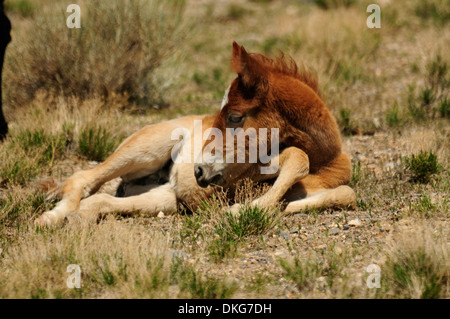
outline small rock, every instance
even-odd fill
[[[362,224],[361,220],[359,218],[355,218],[357,219],[354,219],[348,222],[348,225],[354,227],[360,227]]]
[[[282,257],[283,258],[288,256],[287,252],[284,250],[276,250],[274,253],[274,255],[278,257]]]
[[[327,288],[327,281],[325,276],[321,276],[317,278],[316,281],[317,288],[321,291],[325,291]]]
[[[157,216],[159,218],[164,218],[165,216],[165,214],[161,211],[160,211]]]
[[[281,231],[280,233],[280,237],[281,237],[287,241],[291,240],[290,239],[290,236],[288,232],[284,231]]]
[[[328,234],[331,235],[336,235],[340,233],[340,229],[336,227],[331,229],[329,231],[328,229]]]
[[[381,126],[380,119],[378,117],[374,117],[373,119],[373,123],[376,128],[382,127]]]
[[[345,225],[343,226],[343,230],[348,230],[350,227],[351,226]]]
[[[380,228],[382,231],[389,232],[392,230],[392,226],[387,222],[384,221],[380,223]]]
[[[180,250],[170,250],[169,253],[172,259],[179,259],[184,260],[188,258],[188,255],[184,252]]]

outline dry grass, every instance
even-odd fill
[[[407,229],[399,232],[391,246],[387,257],[387,261],[383,267],[384,277],[393,289],[388,292],[389,296],[395,298],[435,299],[448,296],[449,290],[450,271],[449,256],[450,251],[445,236],[446,230],[439,227],[433,229],[426,225],[425,226],[418,224],[413,231]]]
[[[95,228],[87,226],[75,227],[67,227],[62,231],[46,233],[30,233],[19,243],[15,247],[10,249],[8,255],[2,261],[2,268],[7,269],[0,280],[2,297],[37,298],[98,297],[125,297],[141,295],[143,297],[165,297],[161,288],[168,283],[167,277],[170,271],[170,261],[167,241],[159,235],[145,230],[115,222],[105,222]],[[68,289],[66,285],[66,279],[69,275],[66,271],[69,264],[75,264],[82,265],[82,289]]]
[[[173,14],[171,2],[149,1],[152,10],[137,11],[139,4],[124,2],[82,2],[82,34],[54,20],[63,15],[66,3],[56,2],[60,7],[56,16],[51,1],[6,0],[7,9],[13,24],[13,41],[7,51],[3,86],[7,117],[10,121],[10,136],[0,147],[0,298],[7,298],[330,298],[449,298],[449,143],[448,108],[450,77],[448,10],[445,0],[397,2],[381,0],[382,28],[378,30],[365,27],[367,1],[318,1],[314,3],[289,0],[188,1]],[[246,208],[239,217],[225,213],[223,193],[205,201],[203,207],[192,215],[180,214],[158,218],[136,216],[127,218],[111,217],[96,224],[70,225],[51,230],[38,230],[31,224],[35,217],[54,205],[58,186],[75,171],[95,166],[123,139],[144,125],[188,114],[217,112],[225,88],[234,77],[229,67],[232,39],[244,45],[248,50],[273,55],[280,49],[317,70],[321,87],[344,133],[343,146],[353,159],[352,185],[358,197],[356,210],[328,211],[309,211],[287,217],[279,216],[279,206],[267,211]],[[420,170],[425,169],[426,181],[417,184],[405,160],[424,151],[436,157],[438,170],[429,173],[426,163],[417,163]],[[69,289],[66,285],[68,264],[79,264],[82,272],[82,289]],[[381,268],[381,289],[368,289],[366,266],[377,263]],[[248,201],[267,190],[243,183],[236,193],[238,201]],[[92,24],[97,22],[108,37],[93,31]],[[169,106],[158,110],[144,106]],[[349,225],[358,218],[361,226]],[[54,23],[53,28],[45,28],[46,23]]]

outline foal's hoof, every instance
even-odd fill
[[[53,225],[53,224],[50,218],[45,214],[43,214],[34,221],[34,224],[39,227],[49,227]]]
[[[338,206],[341,208],[348,209],[355,209],[356,207],[356,195],[353,189],[347,185],[343,185],[338,187],[334,191],[339,194],[340,201]]]

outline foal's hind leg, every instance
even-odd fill
[[[296,213],[306,209],[323,208],[347,208],[356,206],[356,196],[352,188],[346,185],[349,181],[350,177],[350,161],[346,153],[342,153],[328,165],[315,174],[308,175],[297,184],[293,186],[291,190],[285,195],[285,199],[288,203],[284,213],[289,214]]]
[[[336,188],[323,190],[309,196],[303,199],[298,200],[289,202],[284,211],[284,214],[293,214],[307,209],[324,208],[351,208],[355,206],[356,197],[353,189],[345,185],[343,185]]]
[[[109,158],[94,169],[78,172],[68,179],[63,187],[63,198],[52,211],[47,211],[34,222],[38,225],[47,226],[56,224],[60,222],[69,214],[78,210],[80,204],[80,200],[94,193],[106,182],[117,177],[123,176],[124,179],[133,179],[148,175],[161,169],[170,158],[172,147],[178,142],[171,139],[171,130],[180,125],[176,120],[155,125],[145,127],[125,140],[113,154]]]
[[[78,216],[87,220],[96,220],[99,215],[103,215],[115,213],[130,215],[137,212],[150,216],[154,216],[160,212],[171,213],[177,209],[177,201],[175,193],[172,187],[168,183],[152,189],[145,193],[139,195],[126,197],[115,197],[108,194],[95,194],[85,199],[81,200],[79,210],[73,213],[68,216],[69,220]]]

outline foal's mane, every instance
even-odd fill
[[[319,97],[323,98],[322,94],[319,88],[318,81],[318,77],[316,72],[310,68],[308,68],[301,62],[299,67],[292,57],[280,51],[280,56],[274,59],[268,58],[260,54],[256,53],[249,54],[264,67],[272,72],[279,73],[293,77],[299,80],[311,88]]]

